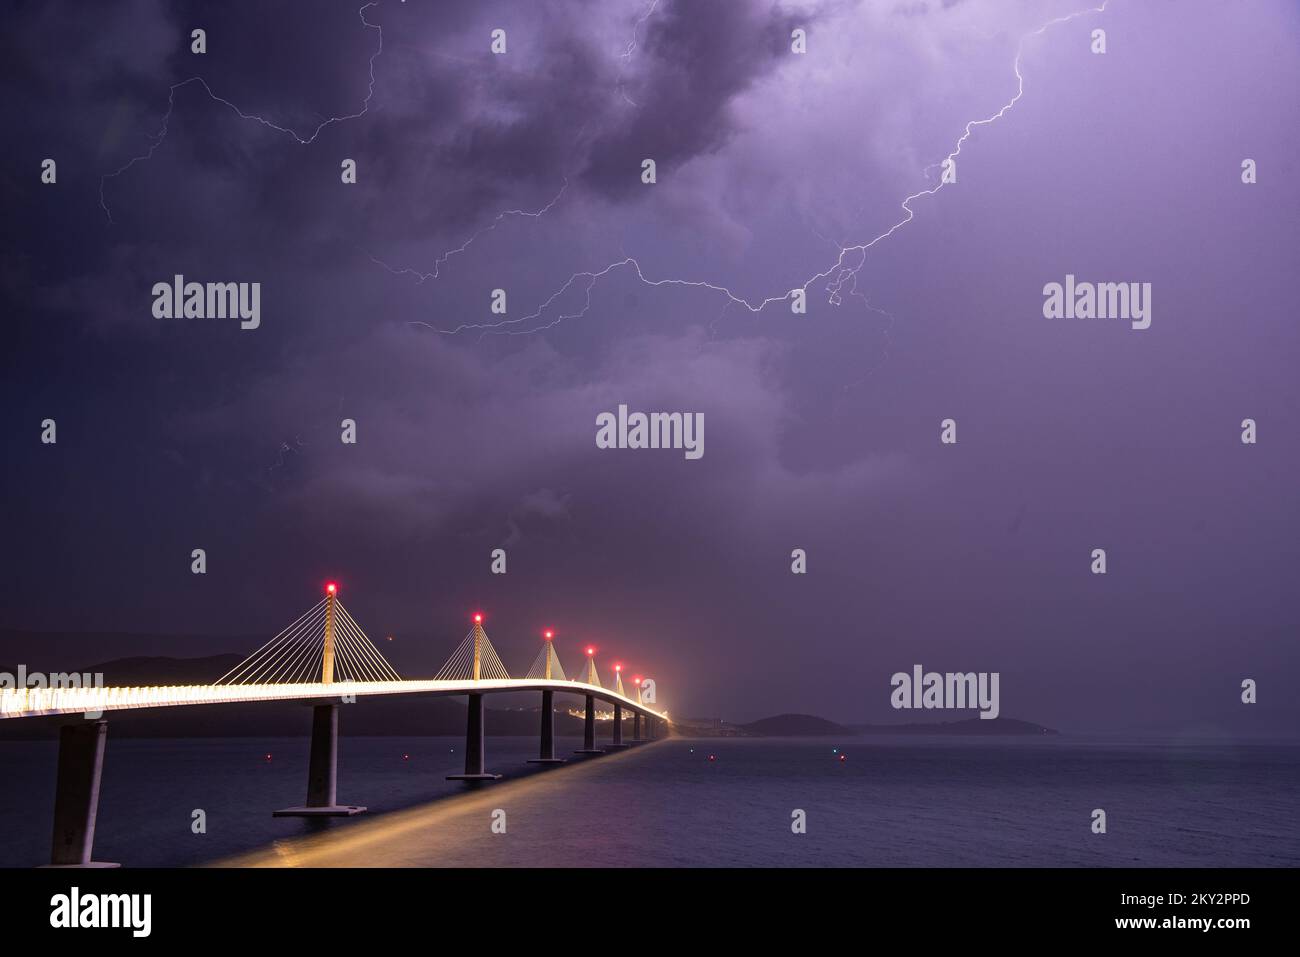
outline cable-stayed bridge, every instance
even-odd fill
[[[337,803],[339,706],[362,697],[384,695],[466,696],[468,702],[464,774],[449,775],[447,779],[481,783],[502,777],[486,769],[484,695],[495,693],[541,692],[539,756],[529,763],[560,764],[567,760],[555,754],[554,694],[578,695],[584,698],[584,742],[577,754],[594,755],[629,746],[623,739],[623,711],[633,716],[632,745],[667,734],[671,726],[666,714],[643,702],[639,678],[632,696],[623,687],[620,664],[615,666],[615,687],[605,688],[597,671],[594,648],[589,646],[580,679],[568,679],[548,630],[533,664],[522,677],[510,675],[484,629],[482,614],[474,614],[468,633],[432,679],[402,679],[339,600],[335,584],[329,584],[321,601],[211,685],[0,688],[0,719],[61,716],[68,720],[60,728],[52,860],[53,866],[93,866],[92,852],[109,712],[188,706],[296,700],[312,705],[312,730],[305,804],[272,812],[277,816],[317,817],[352,816],[367,808]],[[612,704],[611,740],[598,746],[596,739],[596,701]]]

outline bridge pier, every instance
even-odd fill
[[[50,867],[117,867],[117,864],[92,861],[93,844],[98,808],[107,725],[105,720],[83,720],[62,726],[60,730],[51,860]]]
[[[554,742],[554,691],[550,689],[543,689],[542,695],[540,739],[540,756],[535,759],[529,759],[527,763],[548,764],[556,764],[565,763],[566,759],[556,757]]]
[[[638,711],[634,713],[633,736],[632,743],[642,743],[642,714]]]
[[[622,708],[620,702],[614,702],[614,713],[612,737],[612,741],[608,748],[612,750],[619,750],[627,748],[629,745],[623,743],[622,734],[622,725],[623,721]]]
[[[468,700],[465,769],[463,774],[447,776],[447,780],[480,781],[493,781],[501,779],[501,775],[485,771],[485,732],[483,695],[479,693],[469,693]]]
[[[573,753],[593,755],[605,753],[603,749],[596,749],[595,744],[594,713],[594,696],[589,694],[585,696],[584,734],[584,748]]]
[[[352,816],[362,813],[367,809],[363,806],[343,806],[337,804],[337,757],[339,704],[335,702],[314,705],[306,804],[273,811],[273,817],[329,817]]]

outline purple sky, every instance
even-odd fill
[[[941,671],[1000,671],[1002,712],[1068,729],[1295,730],[1300,607],[1297,276],[1299,13],[1292,2],[1229,5],[1128,0],[1052,28],[1025,42],[1023,97],[997,122],[976,128],[958,158],[958,183],[913,201],[915,219],[870,251],[839,305],[828,304],[824,280],[809,285],[807,316],[793,316],[784,301],[754,313],[708,287],[654,284],[669,278],[724,287],[750,303],[784,295],[901,219],[901,199],[934,183],[966,122],[995,114],[1015,93],[1018,38],[1086,2],[687,3],[380,2],[364,16],[384,32],[368,104],[368,61],[379,46],[354,4],[24,6],[5,33],[3,627],[214,635],[273,633],[317,600],[321,582],[337,577],[346,603],[371,635],[394,634],[393,664],[411,675],[432,673],[456,644],[476,606],[509,667],[524,667],[552,625],[564,660],[577,665],[582,643],[654,676],[676,713],[743,719],[806,710],[839,720],[905,720],[889,708],[889,676],[916,663]],[[262,325],[153,319],[150,287],[179,273],[196,280],[262,282]],[[1071,273],[1083,280],[1151,282],[1154,321],[1144,332],[1121,322],[1043,319],[1042,287]],[[595,415],[626,403],[633,409],[703,411],[707,454],[596,448]],[[296,136],[236,114],[193,82],[177,89],[164,136],[169,86],[200,75],[214,94]],[[177,655],[252,650],[201,640],[147,649]],[[1238,702],[1241,678],[1260,681],[1260,705]],[[1090,550],[1108,549],[1108,575],[1089,574]],[[340,418],[358,421],[358,445],[338,442]],[[489,574],[489,551],[506,546],[509,572]],[[58,420],[58,445],[39,444],[39,421]],[[190,574],[190,549],[208,550],[209,574]],[[790,549],[808,550],[808,575],[790,574]],[[39,183],[40,160],[58,159],[58,184]],[[0,663],[34,653],[0,637]],[[958,420],[957,446],[940,446],[939,423]],[[339,162],[358,160],[359,184],[339,183]],[[209,53],[189,53],[189,30],[205,28]],[[506,288],[509,313],[489,313],[489,292]],[[1259,444],[1240,443],[1240,420],[1259,422]],[[808,30],[808,54],[789,53],[794,26]],[[658,184],[639,181],[642,157],[658,160]],[[490,30],[507,30],[508,53],[488,52]],[[1090,31],[1107,30],[1107,54],[1089,52]],[[1243,185],[1240,164],[1256,159],[1260,181]]]

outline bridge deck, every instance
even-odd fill
[[[631,713],[663,717],[660,713],[610,689],[578,681],[546,679],[521,678],[517,679],[369,681],[344,681],[329,683],[162,686],[84,688],[56,688],[0,689],[0,719],[103,712],[179,706],[285,700],[335,699],[349,695],[431,694],[435,695],[527,691],[550,689],[562,693],[593,696],[607,702],[620,704]]]

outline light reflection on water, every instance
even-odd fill
[[[508,778],[476,789],[442,779],[462,768],[460,738],[346,738],[341,741],[340,802],[369,805],[370,813],[348,821],[316,822],[270,818],[271,809],[302,803],[307,739],[109,740],[95,857],[138,866],[229,862],[308,866],[927,865],[1294,866],[1300,862],[1300,830],[1293,815],[1300,776],[1300,747],[1293,745],[1122,744],[1071,739],[970,739],[877,736],[845,739],[672,739],[551,770],[524,764],[537,748],[533,738],[488,738],[488,766]],[[48,853],[55,750],[53,743],[0,742],[7,783],[0,791],[0,864],[19,867],[43,863]],[[1108,834],[1090,833],[1091,811],[1099,806],[1108,812]],[[208,833],[190,833],[191,811],[206,810]],[[807,834],[791,833],[791,811],[807,811]],[[491,833],[492,811],[506,811],[506,834]],[[566,755],[579,741],[557,740],[557,752]]]

